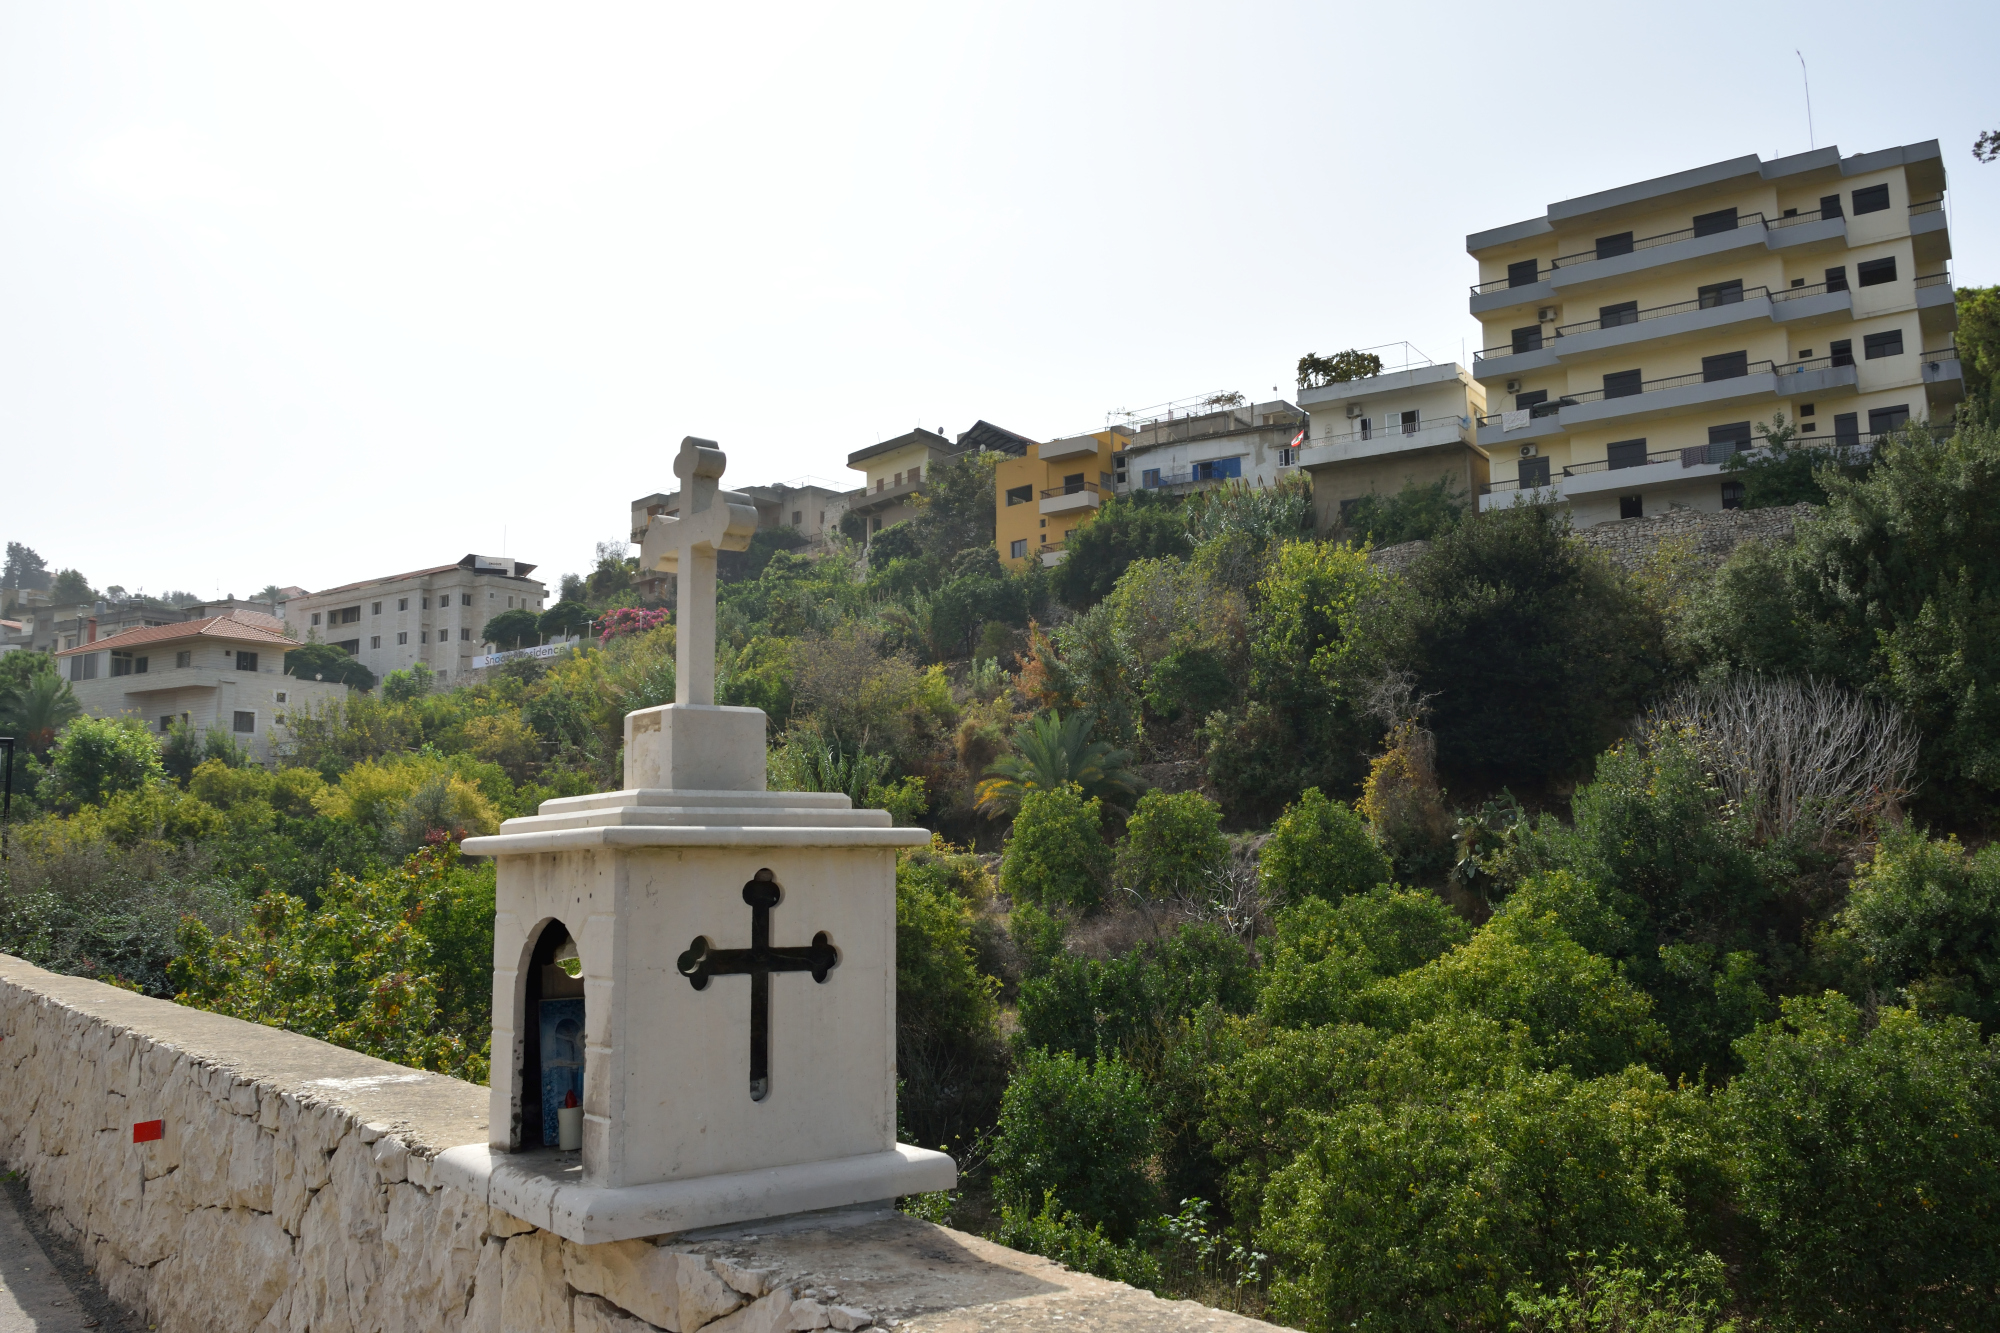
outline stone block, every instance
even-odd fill
[[[565,1241],[561,1243],[563,1276],[571,1288],[604,1297],[615,1305],[673,1333],[693,1333],[681,1319],[682,1255],[642,1240],[591,1245],[581,1245]]]
[[[571,1333],[571,1301],[564,1275],[562,1242],[551,1233],[538,1232],[508,1240],[501,1262],[502,1317],[499,1333]]]
[[[849,1305],[833,1305],[828,1307],[828,1315],[831,1326],[842,1333],[853,1333],[874,1323],[873,1315],[865,1309]]]
[[[704,1256],[682,1252],[678,1257],[678,1294],[682,1333],[693,1333],[743,1305],[746,1298],[727,1284],[713,1270]]]
[[[764,791],[766,784],[764,752],[767,717],[760,709],[712,705],[674,704],[629,712],[625,718],[624,789],[670,789],[686,791]]]
[[[789,1310],[786,1327],[793,1330],[813,1330],[828,1327],[830,1322],[827,1307],[815,1300],[802,1298],[794,1301]]]
[[[762,1296],[771,1289],[775,1276],[775,1270],[742,1266],[721,1258],[712,1258],[711,1264],[718,1275],[733,1288],[748,1298],[754,1299]]]
[[[573,1321],[574,1333],[653,1333],[656,1326],[631,1315],[598,1296],[580,1293],[573,1300]]]
[[[702,1333],[777,1333],[788,1328],[794,1297],[793,1288],[787,1284],[775,1288],[759,1299],[708,1326]]]

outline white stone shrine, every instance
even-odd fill
[[[497,862],[490,1139],[439,1154],[440,1178],[471,1188],[510,1214],[579,1244],[627,1240],[951,1188],[957,1176],[949,1156],[896,1143],[895,861],[898,848],[925,844],[930,836],[834,794],[765,791],[765,714],[713,703],[716,552],[747,548],[756,513],[746,497],[718,488],[726,456],[710,442],[685,438],[675,468],[682,481],[680,517],[655,516],[641,546],[644,567],[677,574],[676,703],[627,715],[623,791],[544,802],[537,812],[463,846]],[[580,1150],[564,1150],[560,1122],[576,1122],[581,1111]]]

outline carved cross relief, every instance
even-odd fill
[[[751,982],[750,1061],[749,1091],[752,1101],[761,1101],[769,1094],[770,973],[786,971],[809,971],[816,983],[824,984],[840,958],[826,931],[817,932],[809,946],[775,946],[771,944],[771,912],[783,896],[770,869],[759,869],[755,878],[744,886],[741,896],[752,909],[751,946],[747,949],[716,949],[706,936],[697,936],[677,960],[678,969],[697,991],[706,989],[712,976],[749,975]]]
[[[719,480],[726,467],[726,455],[713,441],[685,436],[673,468],[681,481],[678,516],[655,515],[648,525],[641,548],[642,568],[676,573],[676,704],[714,704],[715,648],[716,554],[721,550],[745,551],[757,527],[756,507],[748,495],[720,489]]]

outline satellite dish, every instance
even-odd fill
[[[315,677],[316,681],[324,681],[323,673],[316,673]]]

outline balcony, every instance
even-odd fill
[[[1770,397],[1829,392],[1854,386],[1856,373],[1851,357],[1824,357],[1791,363],[1747,362],[1742,374],[1722,375],[1700,371],[1642,382],[1636,391],[1607,396],[1605,389],[1579,391],[1522,412],[1489,414],[1478,419],[1480,447],[1502,446],[1563,434],[1569,429],[1631,416],[1691,410]],[[1515,428],[1506,429],[1511,416]]]
[[[1912,203],[1909,210],[1909,229],[1917,262],[1922,265],[1941,263],[1951,258],[1946,216],[1942,196],[1929,200]]]
[[[848,512],[866,514],[876,512],[904,502],[922,490],[923,480],[919,478],[898,485],[885,487],[877,491],[861,490],[848,493]]]
[[[1102,502],[1101,489],[1097,483],[1078,482],[1045,489],[1040,492],[1040,513],[1044,515],[1075,513],[1097,508]]]
[[[1554,301],[1567,293],[1579,292],[1627,278],[1634,273],[1705,261],[1730,251],[1761,245],[1771,250],[1794,250],[1845,239],[1846,218],[1838,215],[1825,217],[1817,209],[1771,220],[1756,212],[1735,217],[1733,226],[1717,223],[1615,242],[1555,258],[1529,281],[1522,274],[1473,285],[1470,308],[1474,317],[1522,305]]]
[[[1392,424],[1330,436],[1311,442],[1297,451],[1297,466],[1310,468],[1365,458],[1381,457],[1459,443],[1469,443],[1473,422],[1469,416],[1450,415]]]
[[[1519,480],[1499,481],[1480,484],[1477,497],[1479,512],[1509,507],[1517,503],[1534,504],[1560,503],[1566,501],[1566,478],[1554,475],[1541,484],[1522,485]]]
[[[1933,412],[1955,405],[1964,398],[1962,363],[1954,345],[1923,353],[1921,369],[1927,399]]]
[[[1669,341],[1707,334],[1733,324],[1767,319],[1781,324],[1800,324],[1851,311],[1852,297],[1846,285],[1822,283],[1774,290],[1763,286],[1708,294],[1690,300],[1557,326],[1551,338],[1538,333],[1474,352],[1474,375],[1483,381],[1516,376],[1560,364],[1570,358],[1609,351],[1641,342]]]
[[[1037,550],[1041,562],[1044,567],[1052,567],[1066,557],[1065,541],[1042,543]]]

